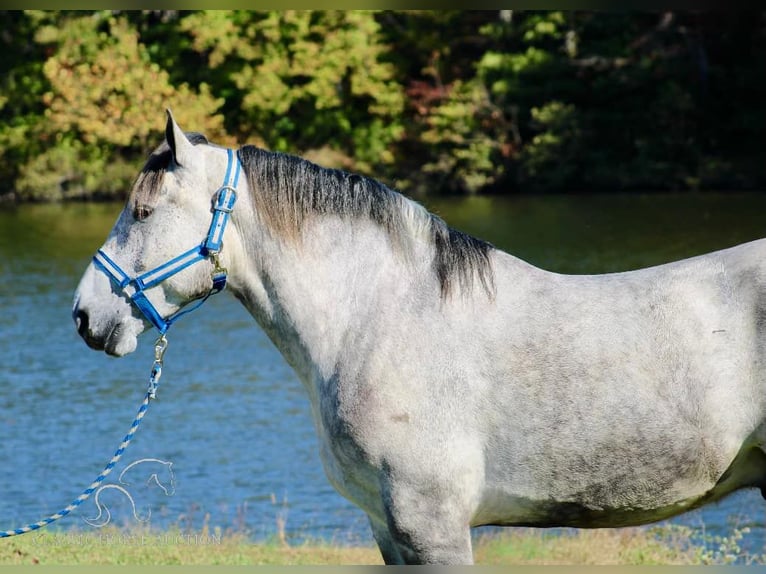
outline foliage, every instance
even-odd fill
[[[221,105],[210,94],[205,84],[194,94],[185,83],[175,88],[168,81],[168,74],[150,61],[134,29],[122,18],[103,13],[85,16],[61,18],[56,25],[40,26],[35,39],[39,44],[55,46],[55,54],[44,63],[43,72],[51,87],[43,96],[46,126],[51,136],[41,154],[33,158],[22,168],[16,188],[22,197],[41,199],[51,192],[64,198],[97,192],[111,194],[127,188],[133,175],[123,168],[122,151],[129,157],[135,156],[135,150],[145,150],[159,140],[163,123],[146,121],[164,107],[176,110],[177,119],[184,124],[198,126],[215,137],[225,138],[221,115],[210,115]]]
[[[437,189],[449,188],[459,191],[475,192],[498,182],[504,177],[503,162],[498,160],[507,143],[507,123],[500,108],[493,104],[485,87],[481,82],[471,81],[465,83],[457,80],[452,85],[446,97],[430,110],[425,120],[426,127],[420,135],[421,141],[429,147],[429,154],[433,159],[423,165],[423,173]]]
[[[0,40],[0,48],[5,56],[0,61],[0,201],[6,193],[11,196],[22,165],[41,150],[37,128],[44,113],[42,95],[48,88],[42,69],[46,54],[40,46],[28,40],[34,35],[37,22],[26,14],[16,11],[1,11],[0,19],[4,24]]]
[[[364,11],[290,11],[280,12],[234,12],[206,11],[191,15],[182,21],[180,28],[193,36],[193,49],[205,56],[210,69],[226,67],[233,86],[242,96],[237,116],[239,130],[258,135],[272,150],[305,152],[329,145],[352,159],[355,169],[370,170],[373,165],[391,163],[394,158],[388,147],[401,135],[399,117],[403,104],[403,95],[399,85],[392,80],[393,66],[381,60],[385,49],[379,39],[379,25],[372,14]]]
[[[766,12],[612,12],[408,10],[380,11],[10,11],[0,12],[0,44],[5,54],[0,69],[0,197],[33,200],[122,196],[126,192],[143,156],[162,139],[163,109],[169,106],[186,129],[202,132],[219,144],[255,143],[272,149],[302,154],[323,164],[369,173],[411,192],[492,192],[633,189],[763,188],[766,178],[760,140],[766,121]]]
[[[563,189],[573,181],[578,161],[578,149],[582,138],[577,111],[574,105],[552,100],[539,107],[531,107],[530,112],[531,119],[530,126],[536,133],[523,149],[521,156],[523,167],[524,179],[532,185],[539,187],[548,187],[556,189]]]

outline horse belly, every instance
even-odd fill
[[[481,501],[473,520],[473,525],[491,525],[554,527],[618,527],[639,525],[666,519],[719,499],[740,488],[758,487],[766,491],[766,456],[753,436],[741,436],[736,446],[728,448],[710,436],[696,436],[679,432],[675,436],[670,433],[641,441],[611,442],[607,436],[592,433],[589,443],[568,442],[563,436],[553,433],[551,442],[527,444],[520,448],[517,442],[504,451],[495,444],[490,450],[497,458],[487,462],[487,473]],[[528,439],[531,435],[518,434]]]
[[[558,501],[540,501],[517,498],[511,501],[507,500],[497,508],[504,508],[502,515],[486,516],[477,517],[472,526],[485,525],[506,526],[598,528],[635,526],[659,521],[675,516],[699,505],[699,498],[688,499],[672,505],[649,509],[611,508],[597,508],[574,502]]]
[[[746,487],[760,487],[763,493],[766,474],[766,457],[760,449],[755,449],[740,460],[735,461],[718,483],[706,490],[701,483],[697,493],[670,503],[664,497],[648,498],[640,504],[612,507],[600,505],[593,501],[537,499],[511,495],[502,491],[488,492],[485,497],[485,508],[492,507],[492,511],[476,516],[472,525],[597,528],[637,526],[667,519],[712,502],[719,500],[734,491]]]

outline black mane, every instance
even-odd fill
[[[264,150],[254,146],[243,146],[238,153],[251,190],[256,210],[273,229],[287,236],[295,236],[305,219],[323,214],[368,218],[383,227],[396,241],[402,234],[409,233],[403,213],[407,203],[413,202],[374,179],[336,169],[328,169],[296,156]],[[456,281],[463,290],[470,290],[476,277],[490,295],[495,288],[488,253],[494,248],[488,243],[448,227],[444,221],[417,204],[417,209],[410,209],[428,230],[435,250],[434,268],[443,296],[450,294]]]

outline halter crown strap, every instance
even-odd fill
[[[223,246],[223,235],[231,213],[237,198],[236,190],[242,166],[233,150],[227,149],[227,167],[222,186],[218,189],[214,198],[212,220],[205,240],[199,245],[164,263],[142,274],[132,278],[100,248],[92,259],[95,266],[107,275],[112,281],[136,306],[150,323],[162,334],[166,333],[174,321],[183,315],[197,308],[212,295],[221,291],[225,286],[228,272],[218,263],[218,255]],[[215,266],[211,275],[212,281],[212,288],[191,306],[180,310],[166,318],[162,316],[145,294],[145,290],[155,286],[194,264],[205,259],[211,259]]]
[[[240,162],[235,158],[232,149],[227,149],[228,159],[227,168],[223,184],[218,191],[216,203],[214,207],[213,219],[206,239],[203,246],[210,252],[217,252],[221,250],[223,234],[229,217],[237,198],[236,193],[240,172]],[[234,165],[234,172],[232,175],[232,165]]]

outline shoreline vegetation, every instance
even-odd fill
[[[290,545],[280,538],[264,542],[252,542],[244,534],[205,530],[192,532],[177,530],[158,531],[147,528],[129,529],[107,527],[100,530],[73,532],[43,530],[0,541],[0,565],[48,564],[53,565],[381,565],[383,560],[375,546],[349,546],[320,541]],[[749,529],[733,529],[729,537],[700,536],[696,529],[676,525],[617,529],[577,530],[555,533],[539,529],[513,529],[478,535],[473,543],[476,564],[497,566],[518,565],[697,565],[766,564],[766,556],[744,553],[738,544]]]
[[[766,164],[762,160],[762,135],[766,126],[766,10],[723,12],[703,9],[644,12],[499,10],[328,10],[296,11],[194,10],[0,11],[3,24],[0,47],[0,202],[122,199],[149,152],[163,139],[164,108],[171,108],[183,129],[202,132],[217,144],[234,147],[248,142],[273,151],[295,153],[322,165],[369,175],[409,195],[495,193],[661,190],[760,190],[766,187]]]

